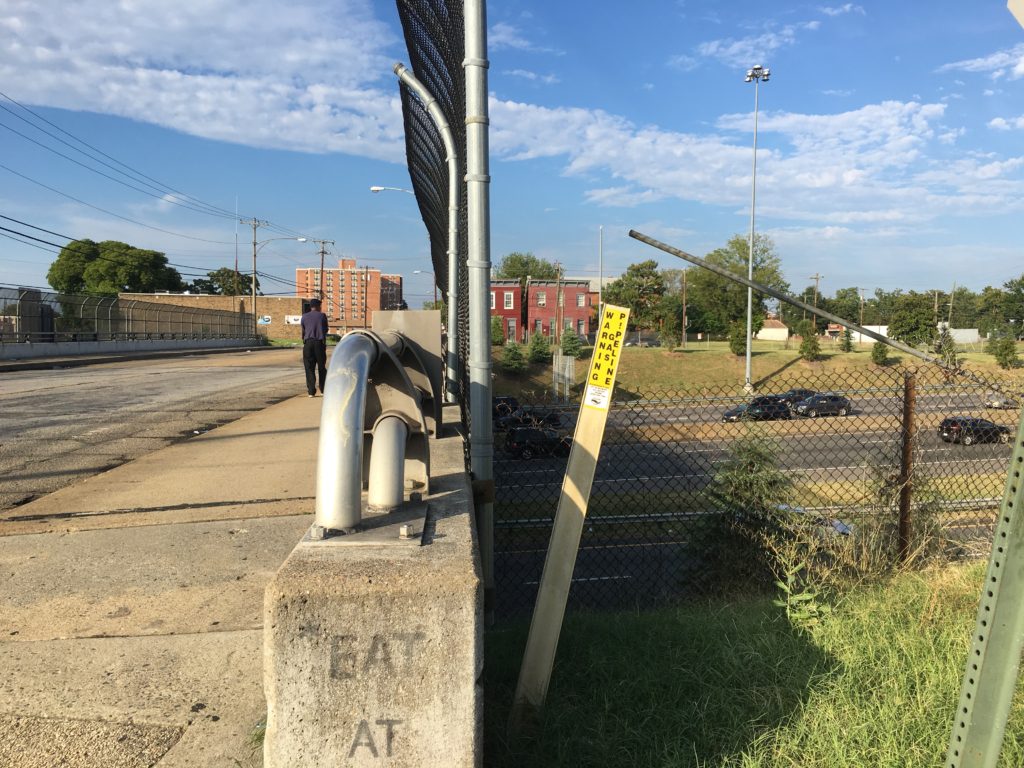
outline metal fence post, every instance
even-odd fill
[[[903,564],[909,559],[913,525],[912,509],[913,487],[913,472],[914,450],[916,439],[915,409],[916,401],[916,373],[912,371],[904,371],[904,386],[901,435],[902,443],[899,484],[898,551],[898,561]]]

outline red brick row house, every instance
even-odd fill
[[[512,339],[526,343],[533,334],[540,333],[553,341],[558,341],[566,333],[587,336],[592,330],[594,301],[589,282],[585,280],[528,280],[524,303],[520,281],[495,279],[491,283],[491,315],[501,317],[506,340]]]

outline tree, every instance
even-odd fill
[[[579,359],[582,355],[583,346],[578,335],[574,333],[567,333],[562,336],[560,344],[563,355],[570,356]]]
[[[504,350],[504,354],[502,363],[502,367],[508,374],[517,375],[523,373],[527,368],[527,363],[523,356],[522,350],[519,344],[514,341],[509,341]]]
[[[853,348],[852,333],[849,328],[844,328],[844,329],[840,343],[840,350],[845,353],[853,352]]]
[[[505,338],[502,318],[499,316],[492,316],[491,319],[490,329],[491,343],[498,346],[505,344]]]
[[[635,328],[648,329],[656,327],[658,318],[658,309],[662,297],[666,291],[664,280],[658,269],[657,261],[653,259],[630,265],[622,276],[605,287],[602,297],[604,302],[614,305],[630,307],[630,322]]]
[[[660,338],[664,346],[670,349],[679,345],[682,335],[682,299],[678,293],[673,292],[662,295],[657,311],[657,315],[660,328]]]
[[[1007,320],[1005,309],[1006,298],[1005,293],[1001,289],[990,286],[986,286],[978,296],[976,300],[977,322],[979,331],[982,336],[991,336],[993,332],[1005,324]]]
[[[1004,297],[1003,306],[1004,318],[1007,320],[1015,320],[1019,324],[1024,318],[1024,275],[1017,278],[1012,279],[1004,283]]]
[[[731,324],[728,331],[728,342],[730,351],[737,356],[741,356],[745,355],[746,349],[746,324],[738,321]]]
[[[992,353],[997,363],[1001,368],[1006,369],[1016,368],[1021,364],[1017,354],[1016,343],[1012,337],[1008,336],[1004,336],[997,339],[989,345]]]
[[[535,332],[531,336],[528,348],[527,356],[530,363],[542,363],[551,361],[552,354],[548,339],[543,333]]]
[[[881,341],[876,341],[872,347],[871,356],[871,360],[875,365],[882,366],[886,365],[888,353],[888,345]]]
[[[949,328],[947,324],[943,324],[936,343],[935,351],[947,366],[954,369],[959,367],[959,362],[956,345]]]
[[[688,282],[688,301],[700,309],[699,315],[704,327],[691,323],[691,329],[718,334],[725,334],[733,322],[746,319],[747,287],[707,270],[690,270]],[[781,262],[770,236],[757,234],[754,241],[753,279],[778,290],[788,292],[790,287],[781,275]],[[705,257],[706,261],[741,276],[746,276],[749,249],[748,238],[743,235],[736,235],[722,248],[714,250]],[[756,333],[762,326],[766,310],[765,295],[754,291],[752,332]]]
[[[512,252],[503,257],[499,264],[494,276],[499,279],[516,279],[520,281],[521,288],[525,291],[527,277],[537,280],[556,280],[559,276],[559,271],[555,264],[544,259],[539,258],[528,252]]]
[[[194,292],[221,295],[240,295],[245,296],[251,294],[252,278],[251,274],[237,272],[229,267],[223,267],[207,274],[207,278],[195,278],[187,289]],[[260,286],[257,278],[257,291]]]
[[[927,294],[923,294],[912,291],[897,298],[893,313],[889,323],[888,336],[912,346],[931,344],[936,334],[933,298]]]
[[[820,344],[819,339],[816,333],[812,333],[803,337],[799,348],[799,352],[802,359],[813,362],[820,356]]]
[[[60,293],[85,293],[114,296],[123,291],[131,292],[182,291],[185,286],[178,271],[169,266],[165,255],[161,252],[136,248],[123,242],[113,241],[94,242],[90,240],[71,241],[63,248],[48,270],[47,279],[51,286]]]

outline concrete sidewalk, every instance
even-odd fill
[[[262,684],[262,604],[265,585],[312,522],[320,400],[301,397],[281,403],[0,515],[0,766],[94,768],[260,766],[261,754],[248,743],[265,712]]]

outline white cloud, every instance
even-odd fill
[[[542,75],[528,70],[518,69],[512,70],[504,70],[502,74],[548,85],[557,84],[561,80],[554,74]]]
[[[798,33],[805,30],[813,31],[819,28],[819,22],[813,21],[787,25],[780,28],[770,28],[760,34],[738,39],[728,38],[704,42],[697,46],[696,51],[700,56],[714,58],[728,64],[740,64],[747,66],[756,60],[760,60],[783,47],[792,45],[796,42]]]
[[[844,97],[849,96],[853,94],[853,90],[835,89],[827,89],[822,91],[823,95]]]
[[[237,6],[225,0],[180,0],[172,4],[149,0],[120,3],[88,2],[63,3],[58,0],[9,0],[0,11],[0,28],[7,29],[6,44],[0,52],[0,78],[10,96],[27,103],[98,112],[144,120],[198,136],[258,146],[313,152],[344,152],[397,161],[403,156],[400,105],[389,73],[389,59],[380,52],[398,42],[386,24],[375,18],[370,0],[300,0],[285,7],[271,0],[252,0],[241,14]]]
[[[993,80],[1003,78],[1009,70],[1009,79],[1013,80],[1024,77],[1024,42],[1012,48],[996,52],[987,56],[944,64],[935,71],[941,73],[955,71],[978,73],[988,73]]]
[[[488,31],[488,48],[493,51],[510,50],[526,51],[551,54],[562,55],[562,51],[555,49],[536,45],[526,38],[517,27],[506,22],[497,22]]]
[[[962,136],[962,130],[939,126],[946,105],[888,101],[833,115],[763,113],[759,128],[764,133],[758,154],[759,210],[774,218],[873,228],[916,225],[944,216],[999,214],[1024,206],[1024,181],[1020,180],[1021,161],[969,156],[951,163],[937,148]],[[492,99],[492,148],[498,158],[511,161],[547,158],[562,161],[562,174],[593,182],[585,195],[588,202],[605,206],[631,207],[670,198],[743,210],[749,201],[752,115],[724,115],[716,122],[720,134],[704,135],[670,132],[651,126],[637,126],[620,117],[596,110],[545,107]],[[741,133],[740,144],[732,134]]]
[[[861,15],[866,15],[864,8],[858,5],[851,3],[847,3],[836,7],[819,7],[820,12],[827,16],[833,17],[851,13],[857,13]]]
[[[1003,131],[1008,131],[1012,129],[1024,129],[1024,115],[1014,118],[1010,118],[996,117],[989,121],[988,126],[993,129]]]

